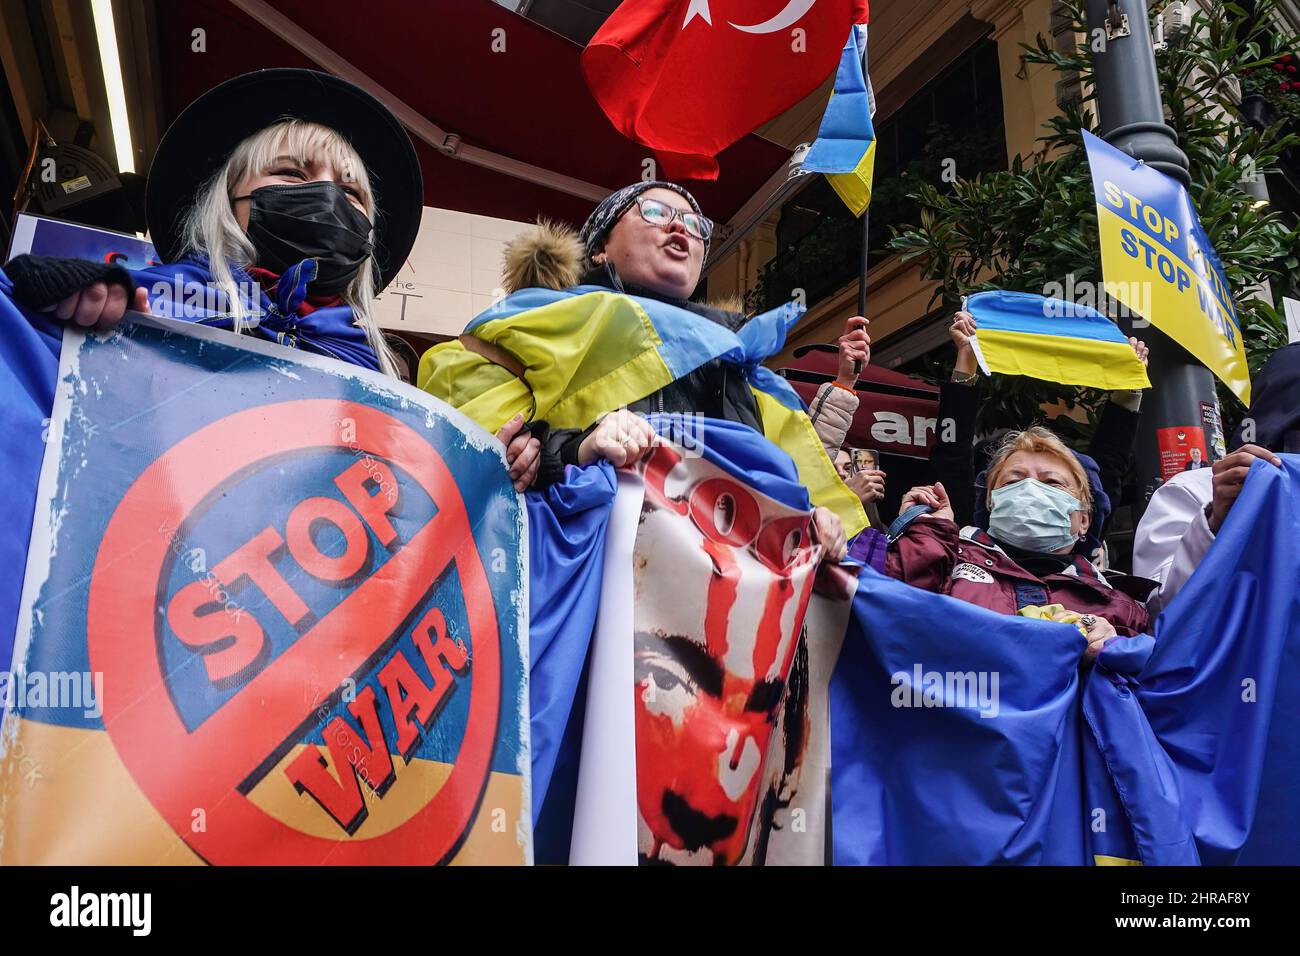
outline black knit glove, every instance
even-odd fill
[[[16,257],[4,266],[4,271],[13,283],[15,300],[32,310],[43,310],[56,304],[97,282],[120,285],[126,292],[128,304],[134,299],[136,284],[129,272],[124,267],[80,259],[26,255]]]
[[[540,464],[532,485],[533,490],[542,491],[551,485],[564,480],[565,464],[561,459],[560,454],[553,448],[548,440],[554,433],[547,422],[540,420],[530,422],[530,432],[540,442]]]

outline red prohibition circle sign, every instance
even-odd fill
[[[315,398],[257,407],[225,417],[184,438],[153,462],[130,487],[110,520],[96,559],[89,592],[87,622],[90,665],[113,688],[104,701],[103,722],[117,751],[140,788],[176,832],[206,861],[219,864],[432,863],[444,861],[459,847],[476,813],[490,772],[500,706],[501,660],[495,607],[463,499],[449,469],[432,446],[414,430],[381,410],[345,401]],[[239,472],[286,452],[354,447],[400,464],[437,505],[437,513],[400,549],[197,728],[188,730],[171,702],[155,636],[158,593],[172,543],[157,527],[180,527],[215,487]],[[433,580],[453,561],[464,590],[473,659],[468,718],[451,774],[426,805],[392,831],[367,839],[329,839],[302,832],[265,812],[238,790],[278,747],[299,740],[314,717],[302,691],[307,674],[321,686],[340,687],[406,619]],[[355,445],[343,442],[337,422],[345,417],[355,422]],[[203,810],[206,827],[194,832],[195,811]]]

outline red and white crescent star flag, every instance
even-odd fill
[[[715,154],[810,94],[835,71],[851,26],[868,21],[868,0],[624,0],[592,39],[581,56],[589,88],[610,120],[626,136],[656,151],[664,176],[672,178],[716,179],[718,170]]]

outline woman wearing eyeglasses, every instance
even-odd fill
[[[867,524],[858,499],[841,483],[807,416],[773,400],[758,363],[780,348],[793,313],[749,319],[741,313],[690,301],[699,282],[713,226],[689,191],[668,181],[631,184],[608,197],[591,213],[578,235],[545,223],[511,243],[506,252],[506,299],[474,321],[459,340],[430,349],[421,362],[419,384],[490,428],[507,414],[522,413],[543,445],[537,488],[561,479],[566,465],[586,466],[602,458],[617,467],[636,462],[651,449],[655,435],[645,414],[695,415],[741,423],[767,436],[792,455],[815,505],[817,529],[829,555],[843,554],[846,524],[855,532]]]
[[[667,301],[735,332],[746,322],[743,314],[689,301],[699,280],[713,226],[689,192],[674,183],[650,182],[631,185],[606,198],[588,218],[579,236],[589,265],[580,283]],[[741,422],[762,432],[756,401],[743,376],[719,359],[712,359],[656,392],[628,405],[626,411],[609,415],[584,432],[572,431],[553,436],[547,446],[565,464],[585,465],[603,457],[616,466],[634,462],[649,449],[654,434],[647,422],[636,413],[688,413]]]

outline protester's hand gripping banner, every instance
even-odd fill
[[[763,455],[757,436],[712,421],[701,452],[688,444],[665,440],[634,468],[623,471],[606,541],[605,570],[592,659],[571,856],[575,863],[725,864],[829,864],[829,741],[827,688],[846,625],[854,579],[849,571],[819,565],[823,550],[812,537],[805,491],[789,483],[757,483],[738,465],[745,454]]]
[[[378,374],[218,330],[135,315],[107,337],[66,332],[8,689],[0,804],[0,862],[79,864],[528,863],[531,859],[527,690],[526,516],[507,476],[500,444],[448,405]]]
[[[1216,375],[1247,406],[1250,401],[1249,372],[1234,302],[1221,266],[1188,195],[1181,184],[1083,130],[1096,198],[1105,291],[1179,343]]]

